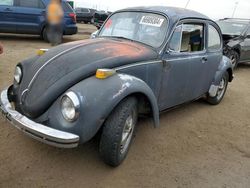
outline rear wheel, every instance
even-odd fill
[[[215,97],[210,97],[208,94],[207,100],[210,104],[215,105],[219,104],[222,100],[226,92],[228,84],[229,79],[229,75],[227,71],[223,76],[220,82],[218,90]]]
[[[48,32],[48,28],[49,27],[45,26],[42,32],[42,37],[44,41],[49,42]]]
[[[129,97],[121,102],[115,109],[108,118],[104,125],[99,148],[100,155],[104,161],[107,164],[115,167],[122,163],[124,159],[125,159],[131,144],[131,142],[135,133],[135,128],[137,121],[138,115],[137,104],[137,100],[133,97]]]

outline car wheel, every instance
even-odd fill
[[[48,26],[44,27],[42,34],[42,37],[44,41],[49,42],[48,33],[48,27],[46,27]]]
[[[101,137],[99,149],[100,155],[106,164],[110,165],[115,167],[122,163],[126,156],[130,147],[131,143],[135,133],[135,128],[137,121],[138,117],[137,102],[136,98],[130,97],[121,102],[113,111],[104,124],[103,131]]]
[[[233,51],[230,52],[229,59],[231,60],[233,68],[234,69],[238,66],[239,60],[239,54],[237,52],[233,50]]]
[[[215,105],[219,104],[222,100],[226,92],[228,84],[229,78],[229,74],[226,72],[223,76],[220,82],[218,90],[215,97],[210,97],[208,94],[207,100],[210,104]]]

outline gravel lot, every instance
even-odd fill
[[[105,165],[98,156],[98,143],[96,139],[76,149],[64,150],[51,147],[25,136],[0,117],[0,187],[102,187],[162,187],[221,188],[235,187],[240,188],[248,188],[250,184],[250,90],[249,82],[250,78],[250,64],[242,64],[235,72],[235,79],[228,89],[226,96],[219,106],[211,106],[201,100],[181,107],[161,115],[160,128],[154,129],[151,125],[151,119],[140,119],[137,135],[126,160],[121,166],[115,169]],[[35,54],[37,49],[51,47],[36,36],[23,36],[0,34],[0,40],[4,44],[5,52],[0,58],[0,90],[12,83],[14,66],[20,61]],[[65,37],[64,42],[89,38],[88,34],[96,29],[89,25],[81,25],[79,35]]]

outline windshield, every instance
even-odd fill
[[[168,22],[165,17],[157,14],[138,12],[120,12],[122,13],[117,13],[111,16],[102,29],[99,34],[99,36],[106,37],[119,37],[140,42],[151,46],[155,48],[159,47],[163,44],[166,34]]]
[[[233,35],[241,35],[245,29],[246,29],[247,25],[246,23],[227,21],[219,21],[217,22],[220,27],[222,31],[222,34]]]

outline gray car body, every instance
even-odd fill
[[[220,50],[214,51],[208,51],[206,47],[203,52],[191,53],[176,53],[168,50],[168,44],[173,32],[177,25],[188,22],[198,22],[206,25],[205,35],[207,36],[207,24],[212,24],[218,31],[222,35],[217,24],[205,16],[196,12],[182,9],[167,7],[137,7],[135,8],[125,9],[117,12],[128,11],[135,11],[155,13],[163,15],[168,19],[169,23],[164,44],[160,48],[153,50],[158,54],[152,59],[144,60],[137,62],[131,62],[127,64],[119,64],[119,66],[115,66],[115,61],[113,67],[98,67],[101,68],[112,68],[116,70],[116,74],[106,79],[101,80],[96,78],[92,71],[86,78],[82,78],[76,83],[67,86],[54,101],[47,109],[46,111],[35,118],[31,118],[36,122],[43,123],[52,128],[79,135],[80,139],[80,144],[86,142],[96,135],[109,115],[121,101],[127,97],[132,95],[138,98],[140,105],[140,112],[152,115],[155,127],[159,126],[159,113],[166,110],[185,103],[195,100],[208,93],[212,86],[218,86],[223,75],[228,72],[231,82],[233,78],[231,61],[222,55],[222,45]],[[61,98],[66,91],[72,91],[76,93],[80,100],[80,117],[74,122],[67,122],[63,117],[61,113]],[[29,61],[35,61],[31,58],[26,64],[30,63]],[[95,41],[101,39],[91,39]],[[206,38],[206,46],[207,48],[207,37]]]

